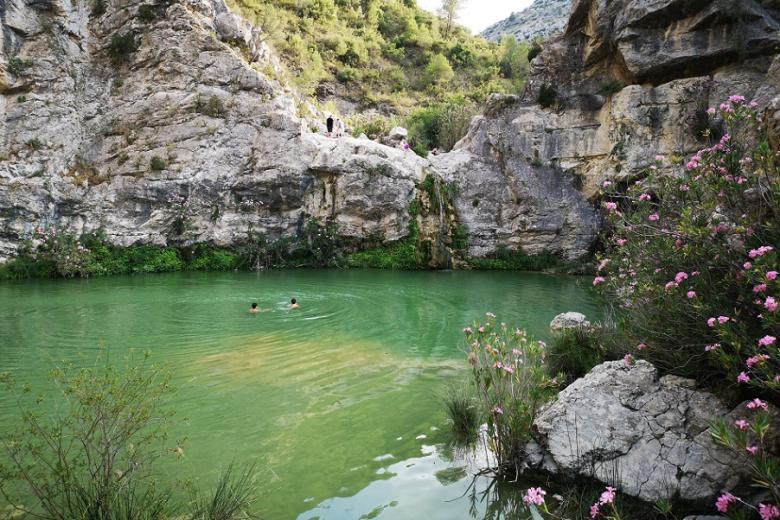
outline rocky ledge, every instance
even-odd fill
[[[712,439],[709,428],[713,421],[725,417],[729,422],[744,417],[747,410],[743,404],[730,410],[714,395],[695,389],[693,381],[673,376],[659,377],[656,369],[644,360],[630,366],[622,361],[612,361],[597,366],[587,375],[560,392],[555,401],[546,407],[534,422],[541,448],[535,445],[531,446],[532,462],[550,472],[589,477],[617,487],[623,492],[650,502],[674,496],[691,501],[709,500],[723,489],[737,489],[747,472],[744,459],[717,445]],[[777,421],[777,410],[771,409]]]

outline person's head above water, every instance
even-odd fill
[[[252,309],[256,309],[258,306],[258,304],[256,303],[252,303],[251,306]]]
[[[296,298],[292,298],[291,300],[291,304],[294,305],[298,302],[297,301]]]

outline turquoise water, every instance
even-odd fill
[[[106,348],[119,359],[130,349],[152,350],[154,360],[170,366],[178,389],[172,400],[179,416],[188,418],[171,433],[188,438],[183,459],[164,463],[170,475],[198,478],[205,487],[230,460],[258,462],[257,511],[266,520],[304,519],[421,518],[428,520],[484,517],[487,503],[472,504],[463,494],[488,485],[483,479],[470,488],[478,459],[453,453],[446,446],[446,424],[437,395],[447,383],[465,374],[461,329],[490,311],[512,326],[523,326],[538,337],[545,337],[549,321],[559,312],[575,310],[596,318],[599,313],[583,279],[536,274],[489,272],[401,272],[358,270],[299,270],[258,273],[195,273],[118,277],[87,280],[21,282],[0,284],[0,353],[3,370],[11,370],[20,381],[41,382],[55,361],[67,359],[86,364]],[[12,426],[18,413],[5,395],[0,398],[0,421]],[[254,300],[265,311],[253,316],[246,311]],[[287,309],[291,296],[300,300],[300,310]]]

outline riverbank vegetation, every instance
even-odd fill
[[[656,175],[667,160],[659,155],[645,178],[629,184],[605,182],[604,209],[609,224],[605,232],[606,250],[598,258],[598,272],[592,283],[603,296],[613,322],[608,327],[575,329],[556,334],[545,356],[535,356],[536,370],[518,370],[517,358],[506,358],[507,348],[517,355],[513,343],[489,324],[466,329],[470,363],[477,389],[472,397],[486,412],[488,427],[486,435],[499,454],[509,455],[509,460],[499,457],[498,473],[521,465],[526,454],[516,440],[530,439],[533,413],[547,398],[551,384],[566,384],[604,361],[622,357],[630,365],[643,358],[656,366],[660,373],[689,377],[737,408],[735,418],[723,418],[710,426],[714,442],[731,450],[749,472],[750,483],[759,493],[741,497],[726,490],[709,507],[735,518],[780,519],[780,461],[773,424],[776,405],[780,404],[780,254],[780,152],[772,146],[757,105],[736,94],[717,108],[709,108],[709,127],[719,131],[701,136],[711,143],[688,160],[678,175]],[[620,506],[619,478],[612,485],[581,505],[580,514],[615,519],[632,517]],[[561,503],[553,504],[544,487],[527,488],[522,507],[536,518],[560,518]],[[505,378],[521,388],[532,384],[537,397],[515,402],[510,393],[493,402]],[[645,518],[672,517],[674,496],[646,506]],[[502,424],[518,429],[508,435],[501,434]],[[461,415],[450,413],[450,421],[456,423]]]
[[[271,240],[265,235],[250,230],[242,240],[230,248],[222,248],[207,244],[181,245],[177,246],[145,245],[118,246],[110,243],[102,230],[76,235],[66,230],[39,228],[32,239],[24,243],[17,256],[0,266],[0,280],[13,280],[43,278],[65,278],[189,271],[215,271],[308,268],[372,268],[406,270],[430,269],[431,243],[420,239],[419,226],[415,220],[411,221],[407,237],[393,244],[385,244],[382,236],[359,240],[341,235],[334,223],[321,224],[310,219],[297,235]],[[529,255],[499,247],[499,254],[494,258],[465,260],[473,269],[540,271],[563,265],[554,255]],[[465,251],[459,249],[458,254],[465,255]]]
[[[0,449],[0,496],[10,509],[0,510],[0,517],[14,518],[24,516],[52,520],[161,520],[172,518],[195,520],[238,520],[252,517],[254,466],[237,469],[230,465],[222,472],[214,489],[203,493],[190,481],[181,481],[160,471],[159,464],[162,459],[176,459],[183,455],[184,439],[169,439],[168,428],[176,418],[170,400],[174,390],[166,371],[151,364],[147,353],[140,362],[128,357],[123,367],[112,366],[107,360],[82,369],[68,364],[52,369],[49,381],[54,390],[35,390],[29,385],[16,385],[9,373],[0,374],[3,391],[15,394],[21,417],[20,425],[16,430],[3,432]],[[173,488],[181,486],[191,490],[192,499],[182,502],[174,497]]]

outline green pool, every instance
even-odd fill
[[[310,519],[355,520],[364,518],[445,520],[483,517],[489,504],[462,497],[473,480],[467,473],[480,462],[454,454],[444,446],[446,425],[436,393],[464,369],[460,329],[490,310],[511,325],[518,325],[543,338],[550,319],[559,312],[577,310],[596,318],[598,311],[582,279],[534,274],[482,272],[398,272],[359,270],[298,270],[251,273],[146,275],[87,280],[0,283],[0,370],[11,370],[20,381],[41,382],[56,359],[89,360],[106,347],[119,358],[130,348],[152,350],[154,360],[171,366],[178,389],[174,399],[178,415],[189,419],[172,434],[188,436],[183,460],[165,465],[171,475],[198,478],[206,487],[228,461],[256,461],[260,473],[257,511],[265,520]],[[0,432],[15,422],[17,413],[9,399],[0,393]],[[254,316],[246,312],[254,300],[266,311]],[[286,309],[291,296],[299,299],[301,310]]]

